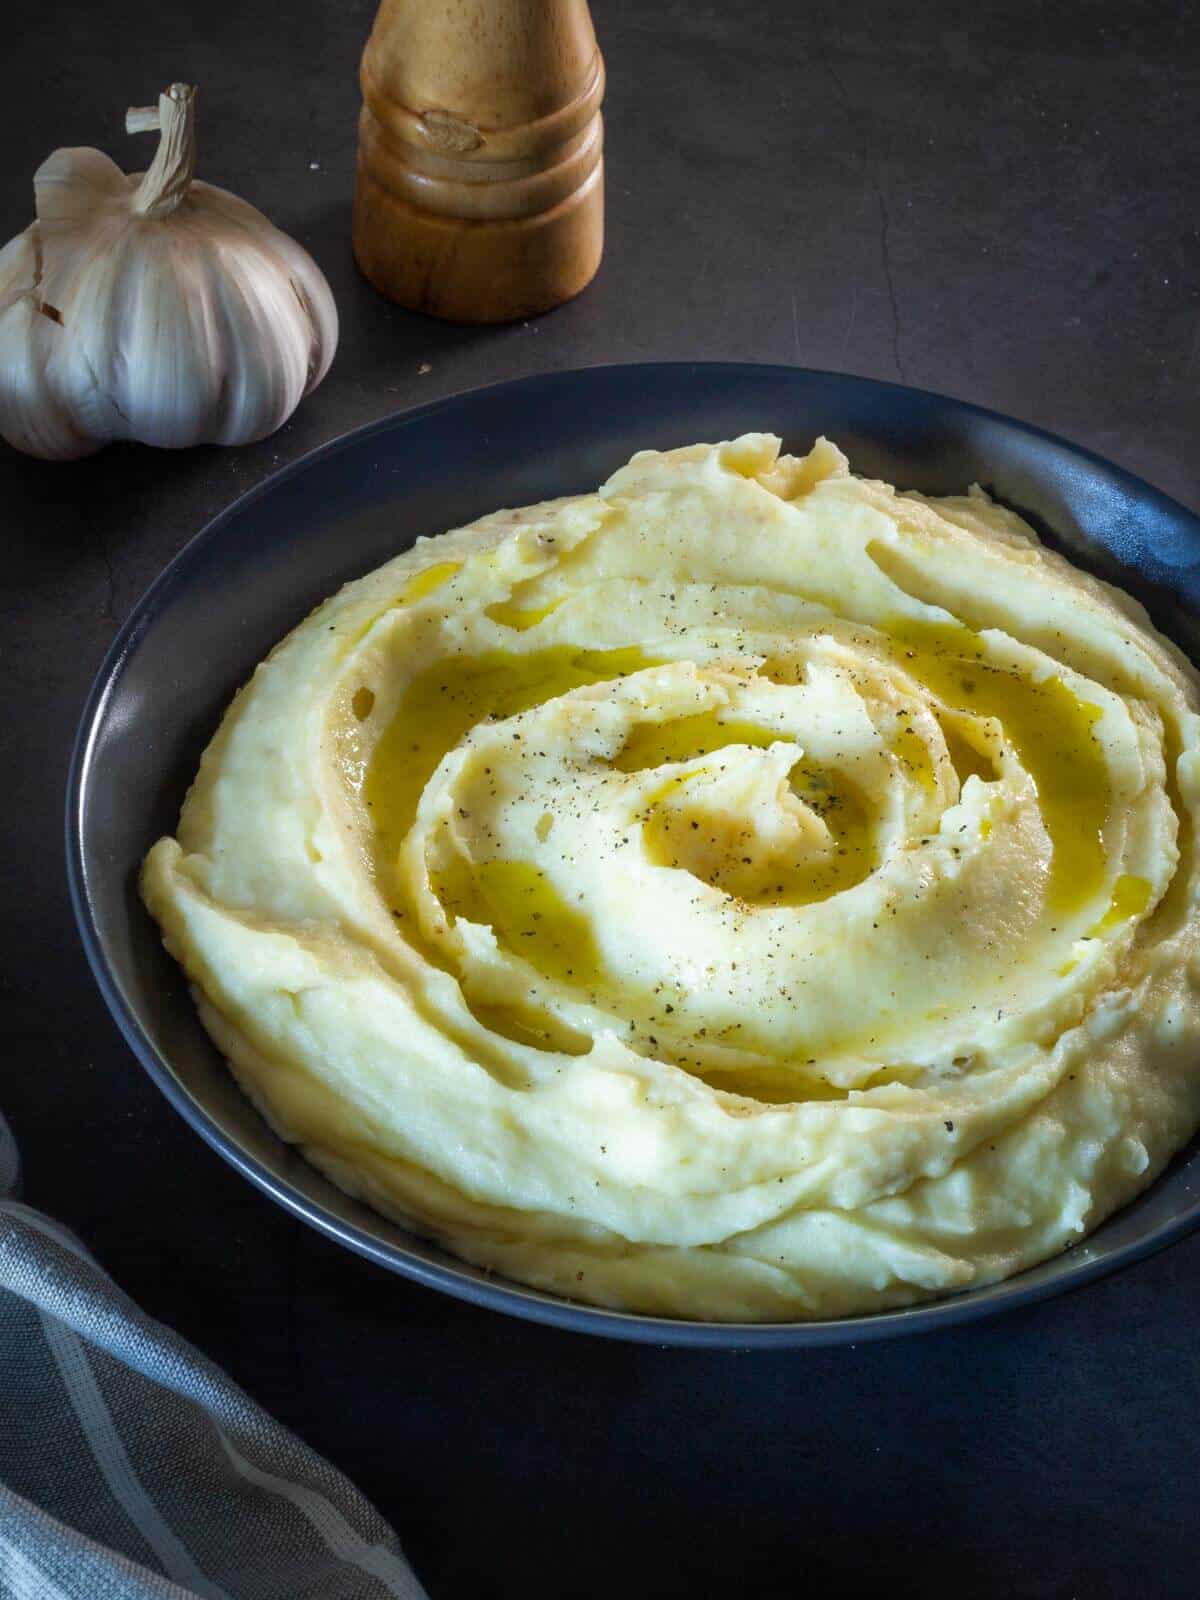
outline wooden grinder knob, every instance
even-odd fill
[[[603,247],[602,99],[605,77],[586,0],[382,0],[361,64],[362,105],[353,232],[355,254],[362,271],[379,290],[406,306],[457,322],[501,322],[544,311],[580,292],[597,271]]]

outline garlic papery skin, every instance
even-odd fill
[[[247,443],[275,432],[326,374],[338,342],[337,312],[328,284],[309,254],[245,201],[192,177],[196,159],[194,88],[176,83],[160,97],[157,108],[129,111],[128,131],[160,129],[160,147],[147,173],[128,175],[95,149],[59,149],[35,173],[36,221],[0,251],[0,436],[22,451],[52,460],[83,457],[116,440],[135,440],[161,447]]]

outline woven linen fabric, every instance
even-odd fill
[[[130,1301],[68,1230],[15,1199],[19,1167],[13,1136],[0,1116],[0,1596],[5,1600],[369,1600],[426,1600],[392,1530],[346,1478],[256,1405],[220,1369]]]

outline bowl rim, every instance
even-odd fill
[[[276,470],[235,498],[186,541],[131,607],[91,682],[72,743],[65,794],[65,849],[69,898],[87,961],[108,1010],[136,1059],[182,1119],[239,1173],[295,1217],[368,1260],[462,1301],[554,1327],[629,1342],[679,1347],[738,1350],[816,1347],[863,1342],[949,1328],[1067,1293],[1155,1254],[1200,1227],[1200,1193],[1183,1211],[1145,1236],[1092,1256],[1071,1257],[1076,1246],[1004,1280],[896,1310],[809,1321],[721,1322],[665,1317],[585,1304],[472,1268],[429,1259],[418,1252],[426,1241],[414,1233],[414,1249],[387,1241],[324,1208],[247,1151],[189,1094],[143,1028],[111,971],[89,893],[84,819],[93,751],[108,703],[127,661],[196,550],[214,541],[250,506],[328,457],[477,397],[572,384],[584,375],[617,373],[804,376],[831,379],[868,389],[918,395],[1062,448],[1174,517],[1193,523],[1200,543],[1200,518],[1180,502],[1094,451],[1039,426],[941,392],[854,374],[778,363],[694,360],[596,363],[463,388],[415,407],[398,410],[337,435]],[[1025,1282],[1040,1266],[1059,1268],[1034,1283]]]

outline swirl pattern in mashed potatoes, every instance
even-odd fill
[[[639,455],[595,494],[497,514],[413,549],[328,601],[278,647],[235,701],[205,757],[173,839],[159,841],[144,867],[144,897],[193,983],[205,1025],[266,1117],[339,1184],[480,1265],[594,1303],[720,1320],[810,1318],[893,1306],[999,1278],[1068,1246],[1149,1181],[1200,1122],[1195,829],[1200,782],[1197,676],[1130,600],[1042,548],[1026,525],[979,492],[936,502],[857,479],[827,440],[803,458],[779,457],[777,439],[752,434],[729,444]]]

